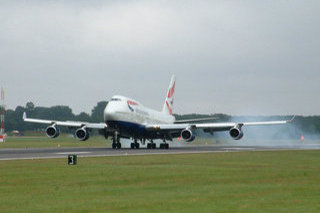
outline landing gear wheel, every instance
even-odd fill
[[[135,147],[135,143],[131,143],[130,146],[131,149],[134,149]]]
[[[161,143],[160,145],[160,149],[169,149],[169,144],[165,143]]]
[[[140,148],[140,144],[138,143],[135,144],[136,149],[139,149]]]
[[[121,143],[119,141],[117,144],[116,142],[116,147],[117,149],[121,149]]]
[[[156,147],[156,145],[153,141],[153,139],[150,139],[150,143],[147,144],[147,149],[155,149]]]
[[[136,142],[134,142],[130,144],[130,148],[132,149],[136,149],[134,148],[139,149],[140,148],[140,144]]]
[[[112,149],[116,149],[116,143],[112,143]]]
[[[147,149],[155,149],[156,148],[156,144],[154,143],[148,143],[147,145]]]

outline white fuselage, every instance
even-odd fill
[[[112,97],[109,101],[104,111],[104,119],[107,124],[116,122],[119,123],[129,123],[138,125],[142,125],[144,126],[150,124],[171,124],[175,122],[175,117],[171,115],[168,115],[162,112],[158,111],[145,107],[140,103],[133,99],[122,96],[117,96]]]

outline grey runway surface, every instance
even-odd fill
[[[139,149],[133,149],[124,148],[119,150],[115,150],[110,148],[48,148],[39,148],[17,149],[0,149],[0,160],[38,159],[51,158],[66,158],[68,154],[76,154],[80,157],[87,157],[110,156],[117,156],[140,155],[170,154],[206,153],[221,152],[229,152],[252,151],[263,151],[286,150],[297,150],[316,149],[320,149],[319,145],[310,145],[306,146],[280,146],[274,147],[252,146],[196,146],[174,147],[166,150],[160,149],[147,149],[143,148]]]

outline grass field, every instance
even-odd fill
[[[19,160],[15,161],[0,161],[0,212],[320,212],[320,151],[289,151],[224,153],[167,155],[106,157],[92,158],[78,158],[78,165],[72,166],[67,165],[66,159]]]

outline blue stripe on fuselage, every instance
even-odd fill
[[[144,125],[139,124],[131,122],[121,121],[107,121],[106,124],[112,128],[121,130],[120,131],[120,132],[124,132],[123,131],[131,135],[145,135],[147,132]]]

